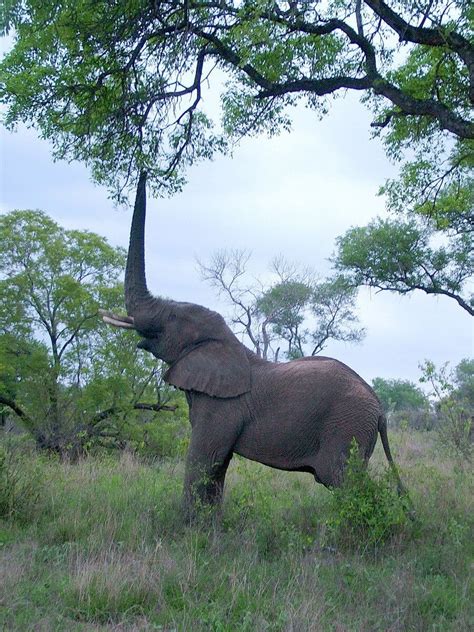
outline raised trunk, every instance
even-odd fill
[[[146,284],[144,246],[145,234],[146,200],[146,173],[142,171],[138,183],[131,228],[127,262],[125,276],[125,302],[128,315],[133,316],[139,304],[150,297]]]

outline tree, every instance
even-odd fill
[[[373,112],[372,133],[380,136],[391,159],[403,162],[399,177],[382,186],[390,212],[405,215],[407,235],[416,227],[425,243],[427,258],[416,263],[412,284],[397,280],[395,290],[406,292],[417,288],[421,265],[428,269],[420,284],[427,292],[459,295],[460,287],[450,288],[453,279],[466,277],[466,254],[473,246],[473,160],[474,47],[472,43],[472,6],[465,0],[421,0],[415,3],[404,0],[389,4],[381,0],[345,0],[281,2],[277,0],[174,0],[159,2],[144,0],[85,0],[79,4],[74,0],[9,0],[3,6],[0,28],[12,32],[16,43],[0,65],[0,101],[6,105],[4,123],[11,129],[20,121],[37,126],[42,136],[52,141],[55,157],[83,160],[91,166],[94,179],[110,187],[119,200],[144,167],[155,190],[175,191],[183,185],[185,166],[225,150],[243,136],[264,132],[274,134],[291,126],[290,107],[301,101],[322,117],[329,109],[330,99],[353,89]],[[446,286],[435,268],[436,281],[429,280],[431,267],[429,237],[449,240],[443,256],[448,256],[451,273]],[[203,97],[215,72],[224,74],[220,128],[205,110]],[[373,277],[375,287],[394,288],[383,275]],[[401,233],[398,220],[390,227],[394,234]],[[455,236],[462,240],[461,249],[451,245]],[[462,307],[471,313],[472,306],[462,298]]]
[[[421,389],[411,382],[407,380],[395,379],[386,379],[378,377],[373,380],[372,385],[383,406],[385,412],[413,411],[418,409],[422,409],[428,407],[428,399]]]
[[[32,434],[40,447],[61,452],[71,448],[78,449],[92,439],[112,439],[120,434],[117,425],[120,415],[133,409],[159,410],[163,408],[156,382],[159,377],[159,368],[151,358],[137,357],[133,339],[101,326],[97,311],[99,306],[115,309],[121,305],[123,292],[119,278],[124,267],[125,255],[122,249],[110,246],[104,238],[93,233],[62,229],[42,211],[14,211],[0,217],[0,344],[0,404],[12,410]]]
[[[282,343],[286,346],[285,356],[289,359],[320,353],[330,339],[349,342],[358,342],[363,338],[364,330],[357,327],[358,322],[354,312],[357,291],[341,276],[319,282],[310,270],[302,270],[279,257],[273,260],[271,268],[273,281],[267,285],[247,279],[247,265],[250,255],[244,251],[234,250],[216,252],[209,263],[199,262],[202,278],[224,295],[233,307],[231,320],[238,333],[246,336],[257,354],[264,358],[278,360]]]
[[[399,185],[388,185],[391,204],[411,202],[441,222],[458,222],[458,215],[464,216],[473,152],[474,125],[470,116],[474,95],[474,48],[472,44],[472,7],[464,0],[426,0],[416,3],[400,0],[394,7],[380,0],[346,0],[286,2],[275,0],[174,0],[159,2],[144,0],[86,0],[79,4],[74,0],[10,0],[3,4],[0,27],[13,33],[15,44],[0,66],[0,98],[7,106],[5,121],[9,127],[20,121],[36,124],[42,135],[52,141],[56,156],[83,159],[91,165],[95,179],[115,188],[116,194],[145,167],[156,187],[179,188],[183,181],[182,167],[225,148],[227,139],[264,131],[273,133],[290,125],[288,108],[301,99],[321,116],[328,111],[329,98],[351,90],[359,92],[374,114],[373,131],[382,136],[391,156],[400,159],[408,147],[416,158],[406,165]],[[222,133],[214,127],[202,104],[209,77],[217,71],[224,72],[227,80],[222,96]]]
[[[355,285],[364,285],[403,294],[416,290],[420,290],[426,293],[446,296],[454,300],[470,315],[474,315],[474,295],[468,295],[469,282],[474,272],[474,246],[472,234],[447,234],[442,245],[432,246],[432,231],[413,220],[399,221],[376,219],[367,226],[352,228],[337,240],[338,250],[335,259],[336,268],[342,273],[350,275]]]
[[[23,399],[33,402],[38,402],[41,398],[40,393],[44,392],[44,386],[42,378],[48,373],[49,367],[47,349],[43,343],[35,340],[30,336],[23,337],[9,333],[2,333],[0,339],[0,426],[5,426],[8,415],[12,410],[22,420],[22,424],[31,434],[35,434],[35,425],[21,405]]]

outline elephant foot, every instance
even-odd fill
[[[197,499],[193,498],[192,501],[185,495],[182,507],[183,518],[186,525],[191,526],[203,526],[207,528],[211,526],[217,526],[220,524],[222,516],[222,504],[220,501],[212,502],[206,502],[199,498]]]

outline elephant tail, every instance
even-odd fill
[[[380,415],[378,422],[378,429],[381,438],[382,444],[387,460],[396,480],[397,486],[397,490],[399,497],[403,497],[406,504],[405,509],[407,515],[411,521],[416,521],[416,514],[414,506],[407,489],[402,482],[396,465],[392,456],[389,444],[387,432],[387,421],[385,415]]]
[[[378,429],[381,439],[382,444],[387,460],[396,480],[397,484],[397,489],[399,496],[404,496],[408,497],[408,493],[405,487],[402,482],[399,474],[398,469],[393,459],[390,448],[388,439],[387,430],[387,421],[385,415],[380,415],[378,422]]]

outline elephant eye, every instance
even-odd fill
[[[168,317],[168,321],[175,321],[177,319],[177,315],[175,313],[171,313]]]

